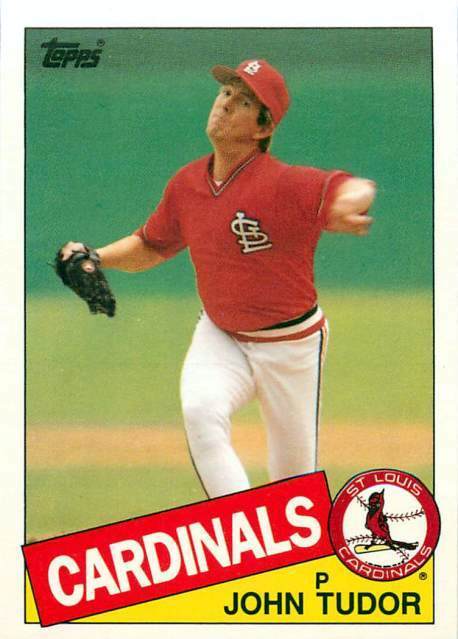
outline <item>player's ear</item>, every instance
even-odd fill
[[[273,133],[275,127],[273,122],[270,121],[266,123],[258,126],[257,131],[253,134],[253,139],[260,140],[264,138],[271,137]]]

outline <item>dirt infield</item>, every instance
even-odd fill
[[[102,466],[107,467],[127,467],[144,466],[177,467],[188,463],[189,457],[183,429],[155,426],[118,427],[112,429],[96,427],[62,428],[37,426],[27,428],[27,465],[29,469],[56,469],[68,467]],[[386,465],[388,458],[391,467],[405,468],[410,465],[429,465],[432,460],[432,429],[426,425],[389,424],[374,426],[339,424],[335,425],[327,424],[322,427],[320,435],[320,467],[347,465],[349,459],[357,457],[361,467],[380,467]],[[244,463],[252,467],[265,466],[266,444],[262,426],[251,424],[235,424],[233,430],[233,442]]]

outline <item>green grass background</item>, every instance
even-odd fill
[[[90,316],[84,305],[58,283],[49,263],[59,245],[72,238],[98,247],[121,237],[141,225],[157,203],[167,180],[182,164],[211,151],[203,130],[217,87],[208,71],[215,62],[233,65],[249,57],[267,58],[285,73],[292,96],[292,108],[274,136],[273,153],[287,162],[345,169],[377,180],[376,222],[370,236],[364,239],[331,235],[323,237],[316,256],[316,276],[321,303],[331,323],[331,340],[325,375],[323,422],[368,423],[368,429],[387,423],[432,424],[432,91],[429,29],[28,29],[26,35],[26,322],[27,366],[26,399],[27,429],[99,426],[107,430],[131,424],[164,424],[174,428],[181,423],[178,395],[179,372],[200,307],[194,291],[194,277],[186,252],[151,272],[133,275],[108,273],[120,305],[116,319]],[[50,535],[132,516],[204,498],[191,464],[174,472],[161,467],[114,469],[88,467],[54,470],[27,469],[27,534]],[[99,66],[94,69],[45,69],[41,44],[53,37],[80,42],[83,48],[95,48],[98,38],[105,41]],[[344,466],[327,469],[333,491],[359,469],[357,455]],[[253,404],[236,417],[248,425],[260,419]],[[266,481],[265,470],[249,469],[255,482]],[[430,482],[431,466],[417,468],[420,477]]]
[[[107,441],[116,427],[128,425],[164,425],[175,429],[182,424],[178,397],[180,368],[200,306],[196,297],[182,299],[172,298],[119,296],[119,313],[113,321],[103,316],[91,317],[83,304],[63,287],[59,298],[39,298],[29,301],[27,315],[27,423],[30,430],[39,431],[43,427],[86,429],[95,425],[106,430]],[[411,425],[432,425],[432,324],[430,295],[424,292],[372,294],[328,292],[322,295],[322,303],[330,320],[331,336],[324,378],[322,423],[366,424],[368,438],[381,427],[387,429],[387,437],[396,439],[396,428]],[[82,463],[80,467],[44,469],[29,468],[27,474],[27,527],[29,537],[45,537],[197,501],[206,498],[190,462],[182,468],[157,465],[111,468],[96,467]],[[352,453],[343,450],[340,466],[325,468],[333,495],[349,477],[362,470],[358,461],[358,442],[349,443]],[[234,417],[248,428],[259,421],[257,405],[253,402]],[[411,470],[430,486],[432,478],[432,467],[419,464]],[[264,468],[250,467],[249,472],[253,484],[265,483],[268,479]]]
[[[31,470],[27,475],[27,539],[46,538],[163,510],[207,499],[190,464],[187,468],[171,468],[166,466],[105,468],[89,466],[67,469]],[[363,471],[354,458],[347,465],[325,470],[332,496],[336,495],[349,478]],[[410,470],[432,490],[432,471],[430,466],[419,465]],[[249,475],[253,485],[261,485],[268,481],[266,470],[259,468],[249,468]]]
[[[172,426],[182,423],[178,398],[180,370],[200,308],[198,298],[172,298],[119,296],[117,316],[113,319],[88,314],[87,306],[62,286],[60,299],[42,298],[31,300],[27,312],[27,420],[30,425],[98,425],[110,428],[119,425],[168,424]],[[321,303],[330,321],[330,343],[326,365],[323,416],[326,420],[376,424],[385,422],[430,423],[432,416],[431,366],[432,362],[431,297],[425,292],[372,294],[327,292],[322,295]],[[257,419],[257,409],[252,405],[238,415],[239,420],[252,421]]]

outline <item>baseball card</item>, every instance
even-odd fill
[[[6,262],[4,402],[8,427],[5,447],[6,559],[2,592],[9,613],[0,637],[70,636],[135,637],[152,634],[201,636],[374,637],[453,639],[457,636],[457,581],[456,294],[456,13],[451,1],[437,7],[390,2],[376,8],[357,2],[308,8],[287,3],[275,8],[232,3],[229,11],[174,2],[159,8],[136,2],[128,6],[6,3],[2,24],[2,189]]]

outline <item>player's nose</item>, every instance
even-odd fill
[[[225,96],[223,104],[223,108],[225,112],[229,112],[231,111],[234,104],[234,96],[230,95],[232,96]]]

